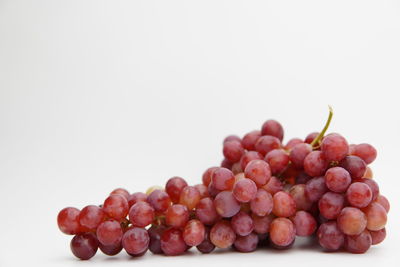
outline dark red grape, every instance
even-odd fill
[[[97,252],[99,243],[96,237],[93,233],[82,233],[84,234],[79,234],[73,237],[71,241],[70,246],[72,253],[78,258],[82,260],[87,260],[93,257],[96,253]]]
[[[291,149],[289,156],[289,158],[291,162],[296,168],[301,169],[303,168],[304,164],[304,160],[308,154],[312,153],[312,149],[311,145],[305,143],[301,143],[299,144],[298,144]]]
[[[165,188],[165,190],[168,194],[170,198],[173,203],[178,203],[180,198],[180,196],[182,189],[188,185],[186,181],[183,178],[179,177],[171,177],[167,182]]]
[[[386,237],[386,230],[384,227],[383,229],[376,231],[369,231],[372,239],[372,245],[376,245],[382,242]]]
[[[317,177],[313,178],[306,183],[305,192],[305,193],[307,197],[310,201],[315,202],[319,200],[325,192],[329,191],[328,190],[326,186],[324,177],[322,175],[321,177]]]
[[[308,134],[305,139],[304,142],[306,143],[311,144],[314,139],[319,135],[319,132],[311,132],[313,133]]]
[[[365,173],[366,169],[366,163],[360,158],[356,156],[346,156],[341,162],[340,160],[339,166],[342,167],[348,171],[353,179],[358,179],[362,178]]]
[[[110,245],[106,246],[99,242],[99,249],[106,255],[110,256],[114,256],[118,254],[119,254],[122,249],[122,245],[121,242],[115,245]]]
[[[271,223],[274,218],[274,217],[272,214],[265,216],[260,217],[253,213],[251,217],[252,217],[253,220],[254,230],[257,234],[265,234],[269,232],[270,226]]]
[[[345,200],[343,195],[337,193],[331,192],[326,192],[321,198],[318,203],[318,205],[321,215],[328,219],[336,219],[339,215],[344,205]]]
[[[163,225],[153,225],[148,229],[148,233],[150,238],[149,246],[149,250],[154,254],[161,254],[163,253],[161,247],[161,237],[163,233],[167,228]]]
[[[260,136],[261,138],[261,131],[257,130],[255,130],[246,134],[242,139],[242,144],[245,149],[251,151],[251,150],[255,150],[255,144],[257,141]]]
[[[242,236],[246,236],[248,235],[253,231],[254,227],[253,221],[251,217],[246,213],[242,211],[239,212],[239,213],[232,217],[231,222],[231,226],[237,235]]]
[[[164,254],[168,256],[173,256],[182,254],[187,250],[187,246],[183,238],[182,233],[181,231],[177,229],[172,228],[165,231],[164,232],[161,237],[161,248]]]
[[[210,237],[210,229],[208,228],[206,228],[204,239],[201,244],[200,244],[196,247],[201,253],[206,254],[211,252],[215,249],[215,245],[211,242]]]
[[[297,175],[296,180],[296,184],[305,184],[310,180],[313,178],[304,172],[301,172]]]
[[[237,251],[242,252],[251,252],[256,250],[258,243],[258,237],[256,234],[252,233],[248,234],[250,235],[242,236],[238,236],[235,241],[234,243],[234,247]]]
[[[148,232],[144,229],[143,228],[133,227],[124,233],[122,240],[122,245],[125,250],[130,254],[137,255],[141,254],[146,251],[147,251],[149,245],[150,239]]]
[[[369,249],[372,244],[372,239],[370,233],[366,230],[364,231],[358,235],[356,235],[346,236],[345,241],[345,247],[346,251],[357,254],[364,253]]]
[[[370,188],[367,184],[359,182],[355,182],[350,185],[346,192],[346,197],[348,201],[351,205],[355,207],[362,208],[368,206],[372,199],[372,192]]]

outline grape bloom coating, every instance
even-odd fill
[[[73,255],[82,260],[89,260],[100,250],[104,255],[113,256],[125,251],[131,257],[143,256],[148,250],[152,253],[173,256],[185,254],[190,248],[206,254],[218,249],[232,248],[239,252],[246,253],[269,246],[274,249],[290,249],[295,242],[296,236],[311,237],[326,251],[346,251],[352,253],[364,253],[372,246],[380,244],[386,237],[387,215],[390,209],[389,201],[380,191],[370,166],[377,156],[377,150],[370,144],[351,144],[339,133],[325,134],[331,121],[333,113],[331,109],[325,126],[321,132],[312,132],[303,139],[293,138],[284,143],[284,129],[280,123],[274,120],[267,120],[260,129],[250,131],[241,138],[235,135],[225,137],[222,146],[223,159],[220,165],[207,168],[197,184],[190,186],[184,178],[176,176],[167,180],[164,187],[151,187],[145,192],[130,192],[123,188],[114,189],[105,199],[102,205],[87,205],[80,210],[74,207],[66,207],[59,212],[57,219],[58,227],[62,233],[73,236],[70,246]]]

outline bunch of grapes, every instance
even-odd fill
[[[377,155],[375,148],[368,144],[349,145],[345,138],[337,133],[325,134],[332,117],[332,109],[323,131],[309,134],[305,139],[294,138],[283,144],[284,130],[276,120],[267,120],[260,130],[251,131],[242,138],[229,135],[223,142],[224,159],[219,167],[210,167],[203,174],[201,183],[191,187],[182,177],[171,177],[163,188],[151,187],[146,193],[138,192],[131,194],[125,189],[114,189],[101,206],[89,205],[80,210],[70,207],[65,208],[58,213],[58,226],[63,233],[73,235],[70,245],[73,254],[84,261],[93,257],[99,248],[106,255],[116,255],[123,249],[133,257],[143,256],[149,249],[153,254],[181,255],[194,246],[202,253],[210,253],[216,248],[233,248],[240,252],[250,252],[267,245],[280,249],[290,248],[295,241],[296,236],[316,238],[320,246],[327,251],[344,250],[353,253],[364,253],[373,245],[379,244],[386,236],[385,226],[390,206],[388,201],[380,192],[378,184],[373,180],[373,173],[368,165],[374,161]]]

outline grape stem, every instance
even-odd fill
[[[331,120],[333,116],[333,110],[331,106],[330,105],[328,106],[329,110],[329,115],[326,123],[323,129],[322,130],[314,140],[310,144],[313,149],[317,148],[318,147],[320,142],[324,136],[330,124]]]

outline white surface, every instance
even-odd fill
[[[351,266],[398,266],[399,224],[399,144],[400,128],[398,91],[400,87],[400,7],[398,1],[201,1],[34,1],[0,0],[0,201],[1,205],[0,266],[129,266],[139,263],[143,266],[201,266],[212,265],[247,266],[254,264],[306,266],[336,266],[344,264]],[[56,215],[62,207],[100,203],[113,188],[123,186],[132,191],[141,191],[154,184],[162,184],[173,175],[181,175],[191,183],[199,183],[202,171],[221,160],[221,143],[224,136],[233,133],[241,135],[260,126],[267,118],[276,118],[284,125],[286,137],[305,137],[307,133],[321,129],[326,119],[328,103],[334,107],[335,114],[330,130],[342,133],[351,143],[369,142],[379,150],[379,156],[372,166],[382,191],[391,201],[392,209],[389,215],[388,237],[384,243],[372,248],[366,255],[331,254],[308,248],[279,252],[270,250],[247,254],[220,252],[200,256],[195,252],[179,257],[164,257],[147,254],[144,258],[130,260],[123,254],[115,259],[99,255],[87,262],[77,261],[69,251],[69,236],[61,235],[56,225]]]

